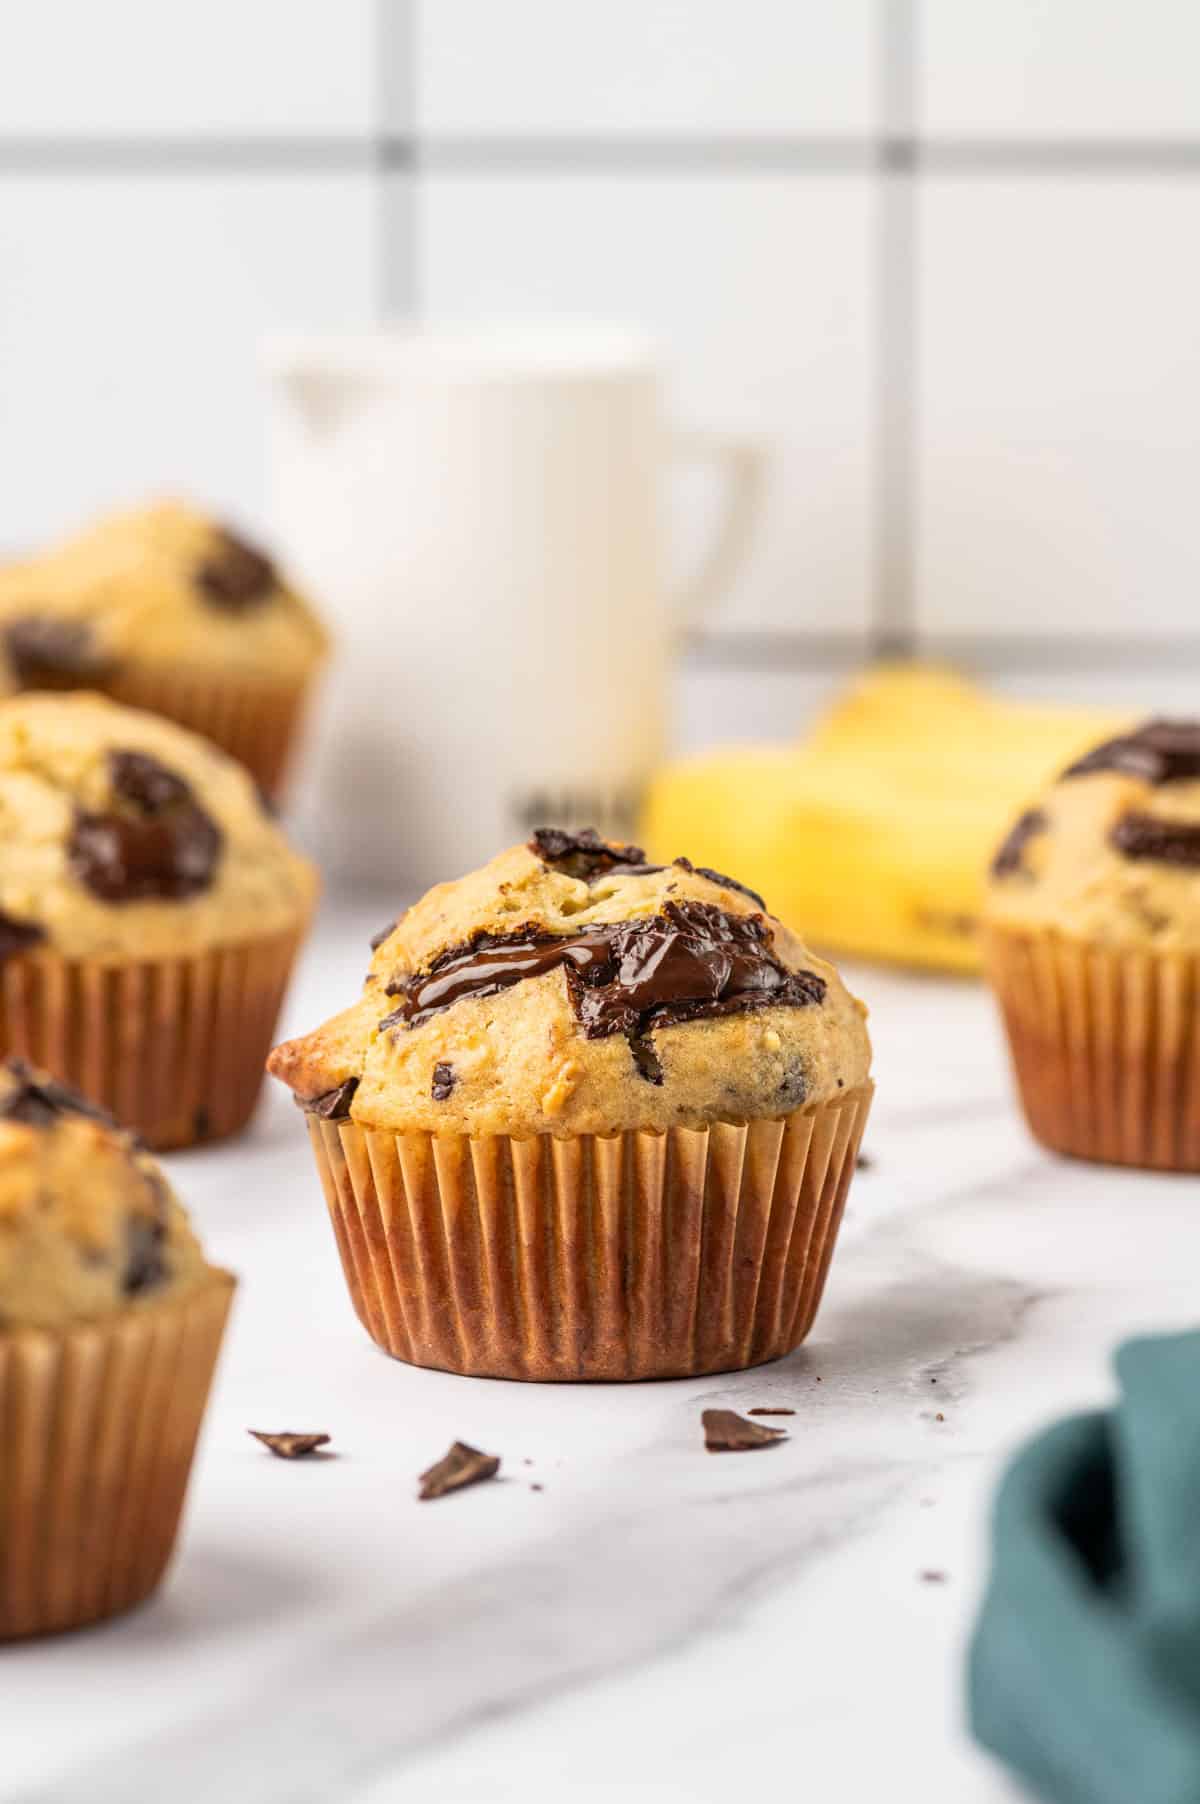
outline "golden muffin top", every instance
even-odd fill
[[[19,683],[27,689],[85,688],[116,675],[124,664],[166,666],[215,674],[226,672],[271,683],[300,681],[325,657],[327,638],[310,605],[288,586],[268,558],[236,533],[182,503],[167,501],[108,517],[43,554],[0,570],[0,635]]]
[[[986,913],[988,921],[1006,927],[1049,928],[1079,940],[1170,948],[1200,946],[1200,721],[1156,719],[1102,743],[1068,767],[1054,785],[1017,819],[993,859]]]
[[[458,881],[437,886],[375,940],[361,999],[312,1033],[276,1048],[268,1067],[316,1114],[378,1127],[473,1135],[603,1133],[780,1116],[863,1083],[871,1057],[863,1010],[832,967],[818,959],[741,884],[681,858],[666,866],[648,864],[640,848],[603,841],[593,832],[542,831]]]
[[[102,1112],[74,1092],[15,1058],[0,1066],[0,1332],[22,1328],[54,1328],[92,1320],[197,1286],[210,1272],[184,1212],[156,1161]]]
[[[290,847],[245,770],[207,741],[157,716],[120,706],[99,696],[27,694],[0,701],[0,958],[46,945],[67,956],[116,961],[189,954],[297,927],[307,918],[316,892],[316,872]]]

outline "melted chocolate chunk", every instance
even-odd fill
[[[1139,812],[1128,812],[1115,824],[1110,836],[1110,843],[1124,856],[1132,860],[1147,860],[1188,867],[1200,866],[1200,824],[1169,820]]]
[[[687,857],[678,857],[673,861],[676,866],[688,872],[699,875],[724,888],[743,894],[766,913],[766,904],[763,898],[747,885],[709,867],[695,866]]]
[[[222,847],[222,833],[213,819],[195,800],[188,783],[148,754],[117,750],[108,756],[115,805],[109,813],[91,813],[78,808],[66,851],[74,875],[101,900],[114,903],[145,899],[182,900],[210,887]]]
[[[546,865],[566,875],[588,881],[615,871],[627,874],[653,874],[664,867],[646,863],[645,850],[635,845],[608,845],[592,827],[572,833],[554,827],[535,830],[528,844],[531,851]]]
[[[669,901],[659,915],[588,927],[573,935],[554,935],[526,926],[506,935],[479,933],[468,945],[443,951],[426,972],[390,982],[386,994],[401,997],[400,1006],[380,1023],[381,1029],[416,1026],[462,999],[495,995],[524,980],[563,967],[573,1011],[589,1039],[625,1034],[641,1075],[656,1084],[663,1081],[656,1054],[647,1058],[646,1038],[659,1027],[775,1006],[804,1006],[824,1000],[825,982],[810,971],[790,972],[772,955],[769,929],[761,916],[737,916],[697,901]]]
[[[457,1440],[444,1457],[420,1475],[418,1500],[434,1500],[460,1488],[495,1477],[500,1467],[500,1457],[487,1455]]]
[[[353,1076],[335,1088],[312,1098],[297,1096],[293,1099],[305,1112],[326,1120],[341,1120],[349,1117],[351,1104],[360,1082],[359,1077]]]
[[[90,1102],[72,1088],[37,1072],[22,1058],[10,1057],[0,1068],[0,1119],[40,1128],[50,1128],[63,1116],[78,1115],[114,1128],[117,1124],[108,1113]]]
[[[91,630],[87,623],[32,615],[12,621],[4,631],[4,643],[18,683],[24,689],[71,690],[94,682],[112,670],[114,662],[98,653]]]
[[[17,955],[45,939],[45,930],[35,923],[22,921],[0,910],[0,962]]]
[[[1023,858],[1025,849],[1031,839],[1046,829],[1048,822],[1044,811],[1037,809],[1028,809],[1020,815],[996,852],[991,865],[991,875],[998,878],[1014,875],[1024,870]]]
[[[1200,777],[1200,721],[1160,719],[1147,721],[1131,733],[1106,741],[1070,766],[1063,774],[1064,778],[1073,778],[1101,771],[1111,771],[1140,778],[1155,786]]]
[[[129,1219],[126,1232],[126,1253],[122,1287],[126,1296],[140,1295],[161,1285],[169,1275],[165,1255],[166,1226],[165,1213],[158,1219],[136,1216]]]
[[[434,1066],[431,1090],[431,1096],[434,1101],[442,1102],[448,1100],[456,1084],[456,1076],[452,1065],[447,1062],[439,1062]]]
[[[237,614],[246,613],[262,605],[274,591],[277,581],[274,566],[267,557],[228,529],[221,529],[216,535],[212,549],[194,572],[195,585],[208,603],[224,611]]]
[[[395,930],[399,920],[393,920],[381,929],[371,936],[369,944],[372,952],[376,952]]]
[[[304,1433],[293,1431],[280,1431],[276,1432],[248,1430],[249,1434],[265,1446],[277,1457],[291,1460],[308,1456],[329,1444],[331,1438],[328,1433]]]
[[[705,1446],[708,1451],[747,1451],[773,1445],[787,1437],[786,1430],[765,1427],[760,1423],[750,1421],[730,1409],[707,1409],[702,1412],[702,1424],[705,1436]]]

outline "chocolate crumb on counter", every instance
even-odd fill
[[[946,1582],[948,1575],[944,1570],[936,1569],[925,1569],[919,1575],[922,1582],[927,1583],[938,1584]]]
[[[706,1451],[749,1451],[772,1445],[788,1436],[785,1430],[767,1427],[747,1419],[728,1409],[706,1409],[702,1414]]]
[[[943,1423],[945,1419],[944,1413],[939,1411],[935,1413],[935,1417],[934,1418],[936,1422]]]
[[[483,1453],[460,1441],[455,1441],[444,1457],[419,1475],[418,1499],[423,1501],[436,1499],[458,1489],[494,1478],[500,1469],[500,1457]]]
[[[749,1416],[794,1416],[797,1412],[791,1407],[777,1407],[755,1406],[748,1411]]]
[[[433,1068],[431,1091],[432,1100],[442,1102],[448,1100],[454,1089],[457,1081],[453,1066],[446,1061],[439,1061]]]
[[[281,1431],[275,1432],[248,1430],[249,1434],[265,1446],[277,1457],[290,1460],[305,1457],[328,1445],[331,1439],[329,1433],[302,1433],[294,1431]]]

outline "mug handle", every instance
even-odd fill
[[[746,554],[760,511],[765,489],[766,457],[762,444],[689,429],[672,433],[672,451],[677,458],[723,465],[726,487],[724,514],[696,570],[677,592],[673,606],[676,625],[682,629],[692,625],[713,607],[719,598],[728,591]]]

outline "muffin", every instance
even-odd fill
[[[74,1627],[129,1609],[156,1588],[172,1552],[195,1445],[233,1288],[231,1276],[209,1266],[161,1169],[133,1138],[80,1096],[18,1059],[0,1065],[0,1545],[0,1640]]]
[[[1023,1106],[1035,1137],[1054,1150],[1085,1158],[1171,1170],[1200,1171],[1200,724],[1193,721],[1155,720],[1101,744],[1070,766],[1044,796],[1020,815],[994,857],[985,918],[987,970],[1003,1013]]]
[[[310,916],[317,882],[312,868],[291,849],[245,770],[207,742],[164,720],[93,695],[22,695],[0,702],[0,1053],[18,1052],[77,1087],[158,1148],[227,1135],[244,1125],[253,1108],[291,965]]]
[[[361,999],[311,1034],[276,1048],[268,1065],[303,1105],[353,1302],[368,1333],[397,1358],[461,1373],[531,1379],[649,1378],[736,1369],[783,1355],[806,1335],[819,1302],[872,1090],[864,1013],[831,967],[814,958],[744,885],[683,860],[650,865],[639,848],[546,829],[462,880],[436,887],[376,939]]]
[[[111,517],[46,554],[0,571],[0,640],[20,688],[101,691],[120,701],[161,714],[202,734],[245,765],[268,796],[277,797],[309,690],[327,651],[326,636],[309,605],[284,582],[266,556],[231,530],[174,501]]]

